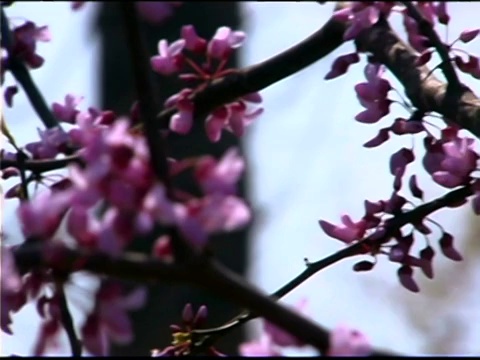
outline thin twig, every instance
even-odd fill
[[[82,347],[81,343],[77,337],[75,332],[73,319],[69,310],[67,301],[64,289],[64,284],[58,283],[56,287],[56,292],[59,298],[60,302],[59,307],[60,305],[61,321],[63,326],[66,331],[73,357],[80,357],[82,353]]]

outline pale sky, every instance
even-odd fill
[[[251,195],[255,211],[262,216],[252,237],[250,280],[264,290],[270,293],[303,270],[305,256],[313,262],[343,247],[338,241],[328,238],[317,225],[320,218],[336,224],[344,212],[358,218],[362,215],[363,201],[387,198],[391,193],[393,180],[388,170],[388,161],[391,154],[410,141],[400,137],[374,149],[366,149],[361,146],[397,116],[405,116],[405,112],[398,108],[378,125],[365,125],[354,121],[354,117],[361,109],[352,86],[363,81],[364,60],[354,66],[348,74],[326,83],[323,79],[335,57],[352,51],[352,44],[345,44],[327,58],[263,91],[265,112],[249,130],[246,140],[247,159],[251,167],[252,186]],[[354,261],[341,262],[318,274],[286,297],[285,302],[292,305],[305,297],[309,300],[310,317],[330,329],[341,322],[364,331],[375,346],[414,355],[430,353],[442,343],[442,336],[451,341],[442,352],[452,354],[471,354],[480,352],[480,345],[472,337],[480,332],[480,305],[473,296],[472,289],[480,287],[480,273],[475,265],[479,253],[464,252],[465,262],[458,264],[439,257],[436,262],[436,278],[429,281],[416,277],[422,290],[418,295],[410,293],[399,285],[395,275],[397,267],[382,258],[373,271],[364,274],[354,273],[351,268]],[[97,5],[89,4],[81,11],[72,13],[67,3],[18,2],[6,11],[8,16],[21,16],[50,27],[54,41],[39,45],[39,53],[47,60],[43,67],[31,73],[49,103],[62,100],[67,92],[85,96],[83,106],[98,105],[97,76],[99,42],[88,24],[92,19]],[[248,37],[243,48],[242,61],[244,65],[250,65],[280,52],[311,34],[329,19],[333,4],[321,5],[305,2],[251,2],[244,5],[245,27]],[[29,355],[39,317],[32,307],[27,307],[14,317],[13,336],[1,334],[2,354]],[[13,109],[5,109],[5,115],[11,129],[21,144],[36,139],[36,121],[29,105],[21,92],[15,97]],[[448,231],[457,236],[460,252],[473,220],[470,209],[443,210],[434,216]],[[462,29],[477,26],[480,3],[454,3],[449,7],[452,16],[449,39],[455,38]],[[416,172],[429,200],[445,193],[427,177],[417,162],[410,170]],[[19,236],[14,213],[15,201],[5,203],[4,231],[13,238]],[[442,333],[454,324],[460,324],[460,338],[457,342]],[[480,40],[475,40],[465,48],[480,55]],[[54,353],[68,355],[68,347],[63,344]],[[479,94],[480,86],[469,79],[464,80]],[[81,308],[88,306],[87,299],[81,299]],[[13,183],[6,180],[3,188],[8,189]],[[450,281],[451,273],[462,278]],[[80,321],[81,311],[75,311],[76,318]]]

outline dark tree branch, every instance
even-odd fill
[[[414,209],[398,215],[385,221],[385,235],[381,238],[376,238],[368,237],[323,259],[309,264],[305,270],[276,291],[270,296],[276,300],[286,295],[318,272],[339,261],[362,253],[364,245],[372,245],[387,242],[395,231],[408,224],[422,219],[432,213],[442,208],[452,206],[461,200],[467,198],[473,194],[472,186],[465,186],[452,191],[441,197],[424,204]],[[217,328],[196,330],[193,332],[199,337],[198,344],[201,346],[208,344],[248,321],[258,317],[250,311],[244,311],[223,325]]]
[[[69,310],[65,292],[62,284],[58,282],[56,289],[57,294],[59,298],[60,303],[61,321],[63,326],[66,331],[72,352],[72,356],[76,357],[80,357],[82,353],[82,347],[81,343],[78,339],[75,332],[73,319]]]
[[[376,25],[362,32],[356,40],[356,45],[359,50],[372,53],[377,60],[385,65],[404,86],[406,94],[414,106],[423,113],[436,112],[442,115],[446,119],[469,131],[478,138],[480,138],[480,99],[467,87],[463,84],[453,91],[447,91],[449,85],[437,79],[426,66],[416,66],[415,62],[417,58],[416,51],[398,37],[385,19],[381,19]]]
[[[8,68],[12,73],[15,78],[21,85],[34,109],[41,120],[47,128],[61,127],[59,123],[50,110],[45,101],[42,95],[36,86],[31,76],[29,71],[21,59],[16,58],[12,51],[14,44],[14,39],[9,27],[7,18],[3,8],[1,10],[1,18],[0,20],[2,45],[8,52]]]
[[[204,329],[196,333],[207,336],[199,342],[207,342],[210,330],[214,336],[222,335],[250,319],[256,318],[256,313],[298,336],[302,340],[317,347],[320,351],[325,352],[328,347],[328,332],[295,312],[276,303],[277,299],[287,294],[319,271],[334,263],[351,256],[361,254],[364,244],[381,243],[387,241],[394,231],[410,223],[420,220],[439,209],[454,205],[473,194],[471,186],[465,186],[452,191],[441,197],[390,219],[385,222],[386,231],[383,239],[373,239],[368,237],[320,261],[309,264],[306,270],[270,296],[261,294],[258,290],[245,283],[235,274],[221,265],[208,259],[196,259],[200,261],[179,265],[167,264],[140,254],[128,254],[115,258],[105,254],[69,249],[60,245],[34,243],[21,246],[14,250],[15,260],[20,272],[24,273],[38,267],[48,267],[57,272],[68,274],[78,271],[84,271],[144,282],[187,282],[193,285],[203,287],[248,309],[249,313],[243,313],[220,329]],[[379,352],[375,355],[388,355]]]
[[[57,159],[35,160],[25,160],[22,165],[18,161],[14,161],[5,159],[1,159],[0,164],[0,169],[3,170],[9,167],[14,167],[18,168],[21,166],[23,166],[25,170],[31,171],[35,173],[41,173],[55,170],[59,170],[65,168],[68,164],[72,163],[76,163],[80,165],[84,164],[81,158],[77,155],[71,155],[63,158]]]

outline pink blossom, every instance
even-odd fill
[[[193,119],[194,105],[192,101],[188,99],[184,98],[179,100],[176,105],[179,111],[171,117],[170,122],[170,130],[180,134],[184,135],[189,133],[193,125]]]
[[[60,120],[71,124],[75,123],[75,118],[79,112],[76,108],[83,99],[83,96],[76,96],[68,93],[65,97],[65,105],[55,102],[52,106],[52,110],[55,116]]]
[[[465,30],[460,34],[459,38],[463,43],[467,43],[471,41],[476,38],[479,34],[480,33],[480,29],[471,29],[469,30]]]
[[[21,289],[21,279],[15,267],[15,261],[10,247],[4,246],[2,245],[0,249],[1,260],[0,264],[1,268],[1,289],[0,293],[1,299],[0,328],[6,333],[11,335],[13,334],[10,328],[12,321],[9,313],[18,311],[22,304],[17,301],[19,293]]]
[[[205,245],[209,234],[234,231],[244,226],[250,221],[251,215],[250,210],[242,199],[230,195],[226,196],[219,194],[213,194],[200,199],[194,199],[186,203],[187,211],[184,216],[178,218],[178,225],[181,232],[185,236],[196,246],[201,248]]]
[[[270,336],[264,333],[259,340],[255,340],[241,344],[239,347],[239,352],[241,356],[252,357],[262,357],[277,356],[281,356],[281,351],[280,353],[279,347],[274,344]]]
[[[135,3],[138,12],[141,18],[152,24],[157,24],[161,23],[168,18],[172,16],[174,7],[176,7],[182,4],[182,2],[172,1],[152,1],[150,2],[140,1]]]
[[[30,68],[35,69],[40,67],[43,63],[44,59],[36,53],[36,44],[38,41],[47,42],[51,40],[51,36],[47,26],[37,27],[35,23],[28,21],[22,25],[14,29],[13,34],[15,39],[12,51],[13,56],[16,56],[22,59]]]
[[[236,185],[245,167],[244,162],[237,148],[230,148],[218,162],[212,156],[203,156],[197,163],[195,169],[195,176],[205,194],[219,193],[227,195],[236,193]]]
[[[325,75],[325,80],[329,80],[337,77],[344,74],[348,71],[350,65],[359,62],[360,59],[358,54],[356,53],[352,53],[340,56],[334,60],[331,70]]]
[[[241,46],[246,36],[244,32],[238,31],[233,31],[228,27],[219,27],[213,37],[209,42],[207,47],[207,51],[208,55],[214,58],[222,60],[228,58],[233,49],[237,48]]]
[[[367,338],[363,334],[344,325],[340,325],[333,330],[330,335],[330,345],[327,356],[367,356],[371,354],[372,348]]]
[[[346,41],[355,39],[359,34],[363,30],[368,28],[372,26],[378,22],[380,14],[380,10],[374,5],[367,5],[363,3],[354,3],[352,6],[336,11],[333,16],[335,20],[344,22],[351,21],[351,23],[347,29],[344,34],[344,40]]]
[[[47,239],[53,236],[60,224],[64,216],[70,205],[72,193],[68,191],[55,193],[46,191],[42,191],[30,201],[21,203],[17,211],[22,228],[23,233],[26,238],[33,236]]]
[[[390,100],[386,98],[388,93],[391,89],[389,82],[385,79],[381,78],[385,70],[383,65],[377,64],[367,64],[365,68],[365,75],[368,82],[355,85],[355,89],[358,98],[362,106],[366,107],[367,109],[355,117],[356,120],[363,123],[374,123],[376,122],[389,113]]]
[[[185,42],[185,48],[191,51],[201,53],[205,51],[207,46],[207,41],[204,39],[198,36],[193,25],[184,25],[181,30],[181,35]]]
[[[9,86],[5,89],[4,93],[5,103],[10,107],[12,107],[13,103],[13,99],[14,95],[18,93],[18,89],[17,86]],[[2,82],[3,84],[3,81]]]
[[[37,131],[41,140],[39,141],[29,143],[24,146],[32,155],[34,159],[44,159],[55,158],[57,154],[66,150],[69,139],[68,135],[59,127],[43,130],[37,129]]]
[[[170,75],[180,70],[182,62],[182,51],[186,44],[185,40],[181,39],[174,42],[169,46],[167,40],[160,40],[158,44],[158,49],[159,55],[153,56],[150,61],[152,66],[153,70],[160,74],[165,75]]]
[[[130,321],[126,311],[139,309],[144,303],[146,299],[146,292],[144,288],[138,288],[127,295],[123,295],[119,284],[112,282],[103,282],[96,295],[94,309],[89,315],[81,330],[83,343],[86,349],[93,354],[103,356],[108,355],[110,345],[110,341],[120,344],[129,344],[133,339],[133,334]]]
[[[355,240],[358,240],[362,238],[365,232],[366,228],[366,223],[363,219],[358,222],[354,223],[348,215],[343,215],[341,218],[343,226],[336,226],[324,220],[320,220],[319,223],[322,229],[327,235],[337,239],[346,243],[349,243]]]

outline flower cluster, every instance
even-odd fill
[[[205,325],[208,312],[207,307],[203,305],[199,307],[196,313],[195,313],[191,304],[186,304],[182,313],[182,325],[172,324],[170,327],[172,331],[172,336],[173,340],[171,345],[162,350],[158,349],[154,349],[150,352],[152,357],[177,356],[201,355],[218,356],[226,356],[211,346],[209,346],[205,349],[195,348],[193,331],[196,329],[200,329]]]
[[[412,291],[419,291],[418,287],[413,279],[413,268],[420,268],[427,277],[433,277],[432,260],[436,253],[428,241],[417,257],[410,254],[414,239],[414,231],[428,237],[433,231],[424,224],[425,217],[412,220],[413,232],[402,233],[401,229],[390,227],[389,219],[408,211],[409,201],[400,193],[407,166],[415,160],[414,148],[402,148],[390,157],[390,173],[394,176],[393,193],[389,199],[375,202],[365,201],[365,215],[356,223],[347,215],[341,216],[342,225],[334,225],[324,220],[320,220],[320,226],[326,234],[348,244],[365,239],[362,253],[369,253],[375,257],[379,254],[387,255],[390,261],[401,264],[397,274],[402,285]],[[459,135],[459,128],[446,121],[447,125],[437,137],[431,132],[425,119],[426,114],[414,110],[409,119],[397,118],[392,125],[381,129],[376,136],[363,145],[368,148],[377,147],[389,140],[391,134],[400,135],[423,135],[424,148],[423,165],[427,172],[437,184],[450,189],[462,186],[470,186],[474,193],[472,204],[475,213],[480,215],[480,180],[473,174],[479,167],[478,161],[480,157],[475,149],[475,139]],[[364,123],[375,123],[389,114],[389,107],[392,102],[386,95],[392,88],[389,82],[382,77],[385,70],[382,65],[371,62],[365,66],[365,74],[367,81],[356,85],[355,90],[361,105],[367,109],[355,116],[356,121]],[[427,39],[419,34],[417,22],[409,17],[406,10],[394,8],[402,13],[411,45],[419,52],[423,52],[417,60],[417,65],[422,65],[430,59],[431,52]],[[380,3],[376,5],[357,5],[337,13],[338,20],[355,11],[364,12],[353,23],[350,28],[357,36],[359,30],[370,26],[377,21],[378,7]],[[449,23],[444,4],[423,3],[417,7],[431,24],[437,16],[439,22],[444,24]],[[442,233],[438,241],[441,252],[448,258],[458,261],[463,259],[453,246],[453,237],[441,228]],[[349,65],[358,61],[356,52],[337,58],[326,78],[333,78],[344,73]],[[408,182],[409,190],[413,197],[423,201],[423,192],[417,184],[416,176],[412,175]],[[474,60],[469,66],[456,58],[463,70],[476,76],[479,63]],[[361,261],[354,266],[355,271],[367,271],[372,269],[376,263]],[[471,30],[460,35],[459,39],[464,42],[470,41],[478,35],[479,31]],[[466,199],[459,199],[458,206],[466,202]]]
[[[151,57],[151,65],[153,70],[162,75],[171,75],[181,71],[186,65],[195,73],[181,73],[180,78],[191,83],[199,83],[196,88],[185,88],[165,101],[165,107],[176,107],[178,112],[170,118],[170,130],[180,134],[188,134],[193,126],[195,106],[193,100],[193,96],[196,92],[205,88],[208,84],[233,72],[234,70],[225,68],[233,51],[242,45],[245,37],[244,33],[240,31],[233,31],[227,27],[220,27],[209,42],[197,35],[195,28],[191,25],[182,26],[181,34],[182,38],[170,44],[165,40],[160,40],[158,44],[158,55]],[[235,101],[224,105],[212,111],[206,119],[205,124],[207,136],[213,143],[220,140],[223,128],[239,137],[243,135],[246,127],[264,111],[261,107],[254,110],[249,110],[249,104],[259,104],[262,100],[258,93],[251,93]],[[202,56],[206,57],[206,62],[199,65],[194,61],[192,56]]]

